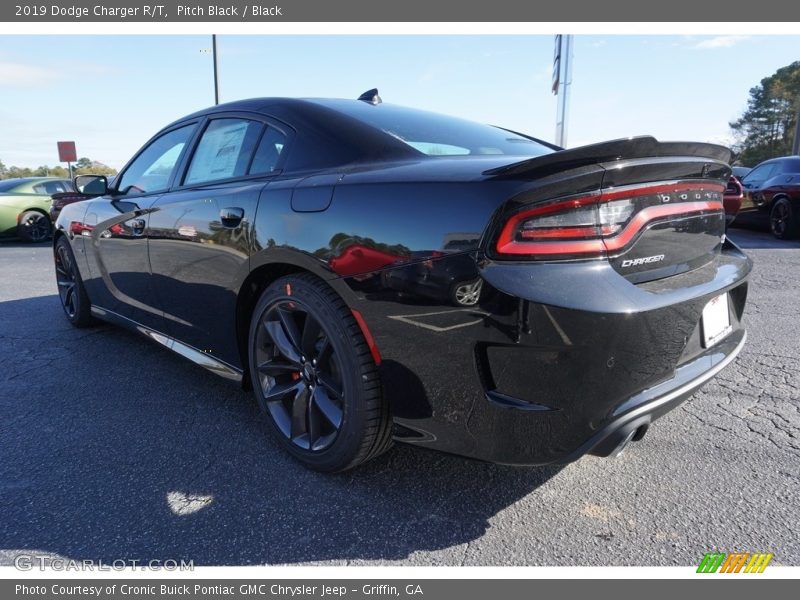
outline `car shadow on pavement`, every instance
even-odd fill
[[[362,467],[340,475],[323,475],[306,470],[288,456],[268,434],[252,395],[134,334],[104,324],[77,331],[64,320],[56,295],[0,303],[0,360],[1,364],[0,437],[4,460],[0,461],[0,562],[8,564],[19,553],[57,555],[77,560],[193,561],[195,565],[232,565],[405,560],[418,551],[446,550],[441,561],[458,564],[468,543],[484,535],[493,517],[555,476],[561,468],[516,468],[492,465],[401,446]]]

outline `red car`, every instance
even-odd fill
[[[98,196],[90,190],[84,189],[85,190],[56,193],[51,196],[51,205],[49,213],[52,222],[54,223],[58,217],[61,211],[66,205],[92,198]],[[107,179],[107,185],[111,185],[113,181],[113,177]]]
[[[343,248],[337,255],[329,259],[328,264],[332,270],[341,276],[353,276],[358,277],[362,275],[369,278],[375,271],[405,260],[403,256],[386,252],[382,250],[359,243],[353,243]]]
[[[52,201],[49,213],[52,222],[55,222],[64,206],[93,197],[77,192],[62,192],[51,195],[51,199]]]
[[[730,226],[737,215],[741,207],[744,195],[744,189],[741,183],[737,177],[732,175],[730,178],[723,195],[723,202],[726,221],[726,226]]]

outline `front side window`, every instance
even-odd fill
[[[195,125],[191,124],[171,131],[158,138],[145,148],[122,175],[117,186],[119,194],[141,194],[166,190],[182,152],[194,132]]]
[[[763,165],[756,168],[741,180],[743,184],[751,186],[759,185],[771,176],[775,170],[776,164],[772,163],[772,164]]]
[[[193,185],[247,175],[246,173],[263,128],[262,123],[241,119],[225,118],[211,121],[199,141],[184,181],[184,185]]]

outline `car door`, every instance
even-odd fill
[[[148,227],[149,255],[155,293],[172,337],[196,350],[212,355],[234,366],[240,366],[236,334],[236,303],[239,283],[247,276],[253,243],[253,224],[259,197],[269,178],[278,174],[278,165],[287,137],[283,131],[256,118],[222,114],[207,120],[185,167],[182,179],[175,182],[171,192],[158,198],[151,207]]]
[[[742,209],[762,206],[765,201],[763,194],[763,187],[774,175],[778,170],[780,166],[776,163],[766,163],[756,167],[741,180],[744,190],[744,196],[742,204]]]
[[[770,203],[776,195],[786,195],[790,198],[796,198],[798,187],[800,183],[800,158],[793,158],[787,157],[779,161],[780,169],[774,174],[769,184],[769,189],[765,191],[765,196]]]
[[[86,283],[94,306],[158,331],[163,330],[161,309],[157,306],[153,293],[145,232],[149,213],[154,203],[169,189],[179,163],[197,127],[196,122],[174,128],[151,140],[129,164],[117,179],[115,187],[108,196],[91,201],[84,220],[90,242],[84,245],[91,277]]]

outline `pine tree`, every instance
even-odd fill
[[[794,137],[800,103],[800,60],[779,69],[772,75],[763,79],[759,84],[751,89],[747,108],[739,119],[729,124],[737,139],[737,144],[734,148],[739,154],[738,161],[744,165],[753,166],[767,159],[790,154]]]

